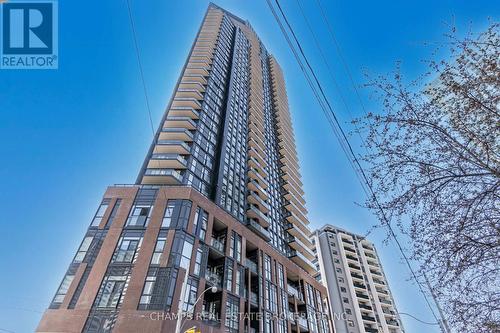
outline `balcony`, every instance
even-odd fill
[[[265,164],[264,160],[257,159],[254,157],[250,156],[248,160],[248,165],[252,168],[256,169],[257,171],[258,172],[263,174],[267,173],[265,171],[266,162]]]
[[[378,279],[373,278],[373,282],[376,284],[382,285],[386,285],[384,284],[386,283]]]
[[[356,251],[353,249],[349,247],[345,246],[344,245],[344,250],[352,253],[356,254]]]
[[[194,138],[193,139],[193,135],[189,130],[182,128],[163,128],[160,134],[159,139],[160,140],[172,140],[179,141],[192,142]]]
[[[258,223],[255,221],[251,219],[248,219],[247,222],[247,227],[255,233],[260,237],[264,239],[267,243],[271,239],[268,231]]]
[[[190,130],[194,130],[196,127],[196,122],[189,117],[177,116],[168,116],[164,124],[164,128],[184,128]]]
[[[176,108],[171,108],[168,112],[168,116],[177,117],[186,117],[192,119],[199,119],[199,111],[198,111],[191,107],[174,107]]]
[[[190,81],[189,81],[186,79],[181,82],[179,86],[180,89],[195,89],[201,92],[204,92],[205,90],[205,86],[199,82],[195,81],[196,80]]]
[[[376,290],[379,294],[380,293],[384,295],[389,295],[388,291],[384,290],[380,288],[377,288],[376,286]]]
[[[192,108],[196,110],[197,110],[201,109],[201,105],[199,101],[197,99],[193,98],[185,98],[175,97],[172,103],[172,107],[174,108],[183,107]]]
[[[247,208],[247,216],[252,219],[258,220],[260,225],[264,227],[269,227],[270,225],[269,217],[259,210],[259,208],[253,205],[249,205]]]
[[[361,271],[361,267],[358,266],[351,263],[349,263],[348,266],[352,269],[356,270]]]
[[[185,89],[179,88],[176,93],[175,96],[175,98],[192,98],[198,100],[203,100],[203,94],[199,91],[195,89]]]
[[[290,212],[290,216],[286,217],[290,222],[295,223],[296,220],[304,225],[308,225],[310,223],[309,222],[305,216],[305,208],[301,209],[293,203],[289,201],[285,201],[285,208]]]
[[[249,300],[252,305],[258,306],[259,302],[259,298],[257,293],[252,291],[250,291],[249,294]]]
[[[388,305],[392,305],[392,302],[388,300],[380,298],[379,297],[379,301],[383,304]]]
[[[222,276],[217,273],[217,272],[209,270],[207,270],[205,274],[205,276],[207,283],[218,288],[221,288],[222,282]]]
[[[225,242],[224,242],[221,240],[214,238],[212,238],[211,242],[211,246],[216,250],[223,254],[225,253]]]
[[[369,321],[372,322],[376,322],[375,318],[370,316],[364,315],[361,316],[363,320]]]
[[[308,247],[311,248],[312,244],[310,239],[310,235],[306,235],[298,226],[291,223],[288,223],[285,227],[291,235],[299,239]]]
[[[356,293],[356,295],[359,299],[360,298],[364,299],[369,300],[369,297],[366,295],[360,293]]]
[[[314,264],[301,253],[296,250],[293,250],[288,257],[298,265],[303,268],[306,272],[311,273],[315,271],[316,269]]]
[[[250,271],[256,274],[258,274],[258,267],[257,263],[248,258],[246,258],[245,263],[245,267],[249,268]]]
[[[248,202],[251,204],[258,205],[260,210],[264,213],[268,213],[270,211],[270,207],[268,203],[261,199],[258,194],[254,192],[250,192],[248,196],[247,197]]]
[[[382,277],[382,273],[377,271],[375,271],[371,269],[370,268],[370,272],[375,275]]]
[[[354,261],[357,263],[358,261],[357,257],[354,256],[350,254],[346,254],[347,259]]]
[[[266,190],[260,186],[260,184],[254,180],[250,180],[248,183],[248,189],[253,192],[257,193],[259,197],[263,200],[267,200],[268,199],[268,195]]]
[[[356,288],[359,288],[364,290],[365,288],[366,290],[366,286],[364,284],[354,281],[353,283]]]
[[[354,278],[361,280],[365,281],[363,279],[363,276],[357,273],[353,272],[351,272],[351,276]]]
[[[152,169],[156,168],[169,169],[186,169],[187,165],[187,162],[185,158],[178,154],[170,154],[164,153],[166,154],[152,154],[148,164],[147,168]]]
[[[372,311],[372,307],[368,305],[361,303],[359,303],[359,306],[360,308]]]
[[[399,323],[395,320],[394,320],[388,319],[390,320],[386,320],[386,323],[389,325],[399,327]]]
[[[154,148],[153,154],[177,154],[186,155],[190,153],[190,148],[184,141],[176,140],[158,140]]]
[[[304,301],[302,293],[299,292],[297,288],[296,288],[292,285],[291,284],[287,284],[287,291],[290,297],[291,296],[297,298],[298,300],[302,302]]]
[[[191,75],[189,74],[201,75],[205,77],[209,76],[209,73],[207,69],[202,66],[187,66],[189,67],[185,69],[185,74]],[[204,47],[203,46],[197,46],[199,50],[200,49]]]
[[[364,330],[368,333],[377,333],[379,332],[378,329],[374,328],[366,327],[365,325]]]
[[[268,183],[266,179],[256,170],[258,169],[250,168],[247,173],[248,177],[255,180],[265,189],[269,188],[268,187]]]
[[[297,316],[296,321],[297,325],[304,329],[306,331],[308,331],[308,323],[306,318],[303,317],[305,316]],[[302,332],[302,329],[301,330]]]
[[[303,243],[297,238],[293,236],[289,235],[288,234],[287,240],[291,247],[292,248],[300,252],[310,260],[314,260],[315,256],[312,250]]]
[[[181,83],[188,82],[196,82],[205,85],[207,84],[207,80],[206,79],[203,75],[194,73],[184,73],[184,74],[181,80]]]
[[[146,169],[146,170],[142,179],[142,184],[153,184],[158,185],[156,184],[177,185],[182,183],[182,175],[177,171],[173,169]]]

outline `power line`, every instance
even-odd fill
[[[146,85],[145,81],[143,68],[140,55],[138,41],[134,22],[130,4],[129,0],[126,0],[127,7],[129,16],[129,21],[131,28],[132,34],[135,50],[137,60],[144,94],[148,113],[149,117],[149,121],[151,129],[154,137],[155,134],[154,127],[152,117],[149,99]]]
[[[406,315],[424,324],[429,325],[437,325],[439,326],[440,324],[438,322],[432,323],[424,321],[408,313],[402,312],[398,312],[399,315]]]
[[[333,130],[340,142],[342,140],[341,146],[346,148],[343,152],[348,152],[346,156],[356,167],[353,168],[358,177],[368,191],[367,195],[372,199],[383,220],[396,244],[413,277],[429,308],[436,321],[439,321],[426,295],[424,290],[413,269],[388,219],[382,206],[379,202],[369,180],[354,151],[351,144],[336,115],[317,77],[304,52],[302,47],[281,6],[278,0],[274,0],[287,26],[290,31],[299,51],[303,58],[318,88],[324,102],[320,101],[316,92],[315,95],[322,108],[327,106],[333,121],[338,129],[338,131]],[[291,48],[293,53],[297,57],[295,49],[289,41],[288,32],[284,28],[270,1],[266,0],[288,43]],[[309,76],[305,73],[304,68],[301,64],[301,69],[306,78]],[[315,89],[311,84],[310,80],[308,79],[309,86],[315,91]]]

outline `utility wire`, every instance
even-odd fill
[[[421,320],[418,318],[408,313],[402,312],[398,312],[399,315],[405,315],[410,317],[424,324],[429,325],[438,325],[438,326],[440,325],[439,322],[436,322],[432,323]]]
[[[155,134],[150,105],[147,89],[145,81],[143,68],[140,55],[137,36],[134,22],[130,4],[130,0],[126,0],[127,7],[129,16],[129,20],[131,28],[134,45],[136,53],[137,60],[142,84],[148,113],[151,130],[154,136]]]
[[[390,223],[382,206],[379,202],[369,180],[354,151],[351,144],[336,115],[317,77],[304,52],[302,47],[281,6],[278,0],[274,0],[287,26],[290,31],[299,51],[303,58],[317,86],[325,104],[319,101],[322,108],[326,105],[338,130],[334,131],[338,139],[344,143],[340,145],[346,148],[347,152],[346,156],[355,166],[354,171],[365,185],[361,185],[368,190],[369,198],[372,199],[376,206],[384,223],[388,228],[390,236],[392,236],[408,267],[434,318],[439,321],[415,272],[398,239]],[[266,0],[287,41],[289,41],[288,32],[284,29],[280,19],[270,1]],[[307,78],[303,66],[300,66],[303,73]],[[294,49],[291,43],[288,43],[291,48]],[[315,93],[316,99],[319,96]],[[315,89],[309,84],[313,90]],[[296,54],[296,51],[292,53]]]
[[[321,13],[321,15],[325,23],[326,23],[329,34],[338,54],[341,61],[351,83],[354,89],[359,103],[365,115],[367,112],[365,106],[361,97],[357,86],[353,78],[352,71],[351,73],[350,67],[344,57],[339,43],[336,37],[333,29],[323,8],[321,4],[321,0],[316,0]]]

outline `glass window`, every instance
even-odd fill
[[[96,227],[99,226],[106,211],[108,207],[108,202],[103,202],[99,207],[95,215],[91,224],[92,227]]]
[[[194,242],[194,238],[182,231],[177,231],[174,240],[169,260],[169,266],[177,267],[181,267],[189,271],[189,266],[192,254],[193,246]]]
[[[170,228],[181,229],[186,230],[188,225],[191,208],[192,204],[190,200],[172,199],[174,200],[168,200],[163,219],[162,224],[162,228]]]
[[[137,227],[146,227],[149,222],[150,216],[152,212],[153,206],[151,205],[141,205],[137,204],[132,207],[132,208],[129,216],[126,223],[126,226]]]
[[[59,287],[53,300],[54,303],[62,303],[71,284],[74,278],[74,275],[65,275],[65,276]]]
[[[98,297],[97,307],[102,308],[116,308],[122,302],[122,298],[125,288],[125,286],[128,281],[128,275],[109,275],[105,277],[105,278],[101,286]]]
[[[82,262],[84,259],[91,244],[94,237],[92,236],[87,236],[89,237],[85,237],[74,259],[74,261],[75,263]]]
[[[203,250],[201,247],[197,249],[196,254],[195,261],[195,265],[193,269],[193,274],[200,277],[202,264],[203,256]]]
[[[236,333],[238,332],[239,320],[239,299],[233,296],[228,295],[228,297],[226,303],[226,309],[225,326],[227,327],[227,331]]]
[[[116,216],[121,204],[122,199],[117,199],[112,211],[108,220],[106,223],[105,228],[109,228],[112,224]]]
[[[160,232],[157,239],[151,261],[150,265],[159,265],[160,263],[161,256],[165,248],[166,242],[166,233],[162,232]]]
[[[208,213],[200,207],[197,207],[197,208],[194,219],[194,232],[197,237],[203,240],[205,240],[207,227],[208,223]]]
[[[271,280],[271,258],[266,253],[264,256],[264,275],[266,279]]]
[[[231,292],[233,291],[233,263],[231,260],[227,260],[226,263],[226,289]]]
[[[184,299],[183,308],[181,309],[185,312],[188,312],[192,313],[194,311],[194,307],[197,297],[198,284],[198,280],[191,277],[189,277],[187,283]]]
[[[137,253],[140,248],[142,241],[142,234],[132,233],[124,233],[123,237],[120,237],[117,248],[115,250],[113,257],[112,262],[123,263],[130,263],[135,262]]]
[[[230,256],[237,260],[238,262],[241,261],[241,253],[242,239],[240,235],[233,231],[231,236],[230,247]]]

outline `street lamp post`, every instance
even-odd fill
[[[184,280],[185,284],[183,284],[181,292],[181,300],[179,303],[178,307],[178,312],[175,333],[181,333],[182,325],[183,327],[182,313],[182,309],[183,303],[185,296],[187,281],[187,279]],[[204,294],[208,291],[210,290],[212,293],[216,293],[219,289],[215,286],[211,286],[213,287],[206,288],[199,296],[193,305],[193,312],[196,305],[201,299]],[[188,275],[187,273],[186,276]]]

